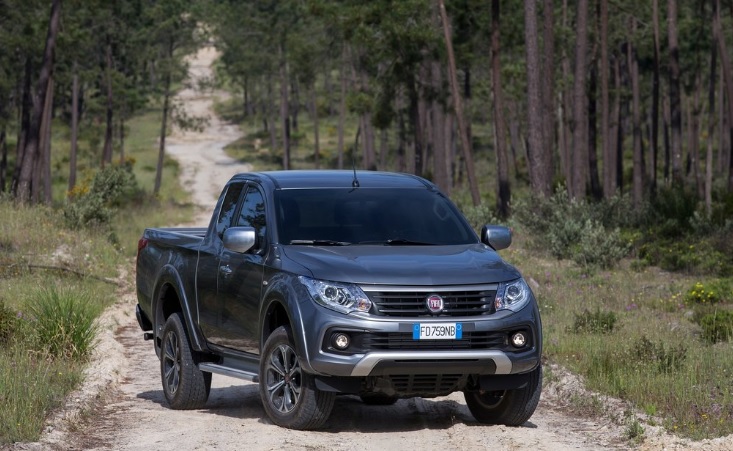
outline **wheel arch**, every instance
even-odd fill
[[[174,313],[181,313],[183,317],[192,348],[196,351],[208,351],[206,343],[194,319],[194,312],[183,287],[182,279],[176,269],[172,265],[167,265],[162,268],[153,298],[154,328],[156,351],[160,349],[160,343],[163,328],[167,319]]]

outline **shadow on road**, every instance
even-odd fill
[[[327,425],[318,432],[334,433],[345,432],[381,433],[447,429],[458,423],[470,426],[485,426],[475,420],[465,405],[450,399],[428,399],[418,398],[402,399],[390,406],[372,406],[364,404],[357,396],[349,395],[337,396],[333,411]],[[197,411],[202,414],[210,414],[242,419],[255,419],[262,423],[271,424],[263,409],[257,385],[252,383],[244,385],[233,385],[228,387],[212,388],[209,399],[205,407]],[[153,390],[140,393],[136,397],[147,400],[168,408],[162,390]],[[521,428],[538,428],[533,422],[527,422]]]

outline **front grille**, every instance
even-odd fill
[[[459,383],[462,381],[463,375],[447,374],[441,374],[437,375],[393,375],[388,377],[392,384],[393,389],[397,392],[404,395],[430,393],[431,394],[444,394],[451,393],[459,389]]]
[[[411,333],[366,333],[359,336],[362,352],[389,350],[464,350],[487,349],[502,349],[507,343],[507,334],[502,332],[463,332],[462,340],[415,340]]]
[[[488,290],[435,292],[415,291],[372,291],[367,293],[373,304],[373,314],[384,316],[399,317],[465,316],[477,316],[493,312],[493,303],[496,293],[496,289],[486,289]],[[437,294],[443,298],[444,306],[443,311],[436,315],[430,312],[427,307],[426,298],[432,294]]]

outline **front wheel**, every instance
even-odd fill
[[[526,422],[533,414],[538,404],[542,388],[542,369],[540,365],[530,373],[529,381],[525,387],[513,390],[491,391],[481,391],[463,392],[469,410],[479,422],[489,424],[503,424],[509,426],[518,426]]]
[[[179,313],[173,313],[167,320],[163,330],[160,360],[162,384],[165,396],[172,409],[179,410],[197,409],[204,406],[209,396],[211,384],[211,373],[200,371],[194,358],[195,354],[191,349],[184,324]]]
[[[265,410],[269,418],[277,425],[292,429],[304,430],[318,428],[326,422],[333,408],[335,397],[335,393],[321,391],[316,388],[312,377],[302,369],[295,348],[290,328],[286,326],[281,326],[272,333],[265,342],[260,362],[260,395]]]

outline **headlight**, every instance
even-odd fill
[[[355,285],[312,279],[300,275],[299,280],[308,290],[313,299],[319,304],[339,312],[347,314],[353,312],[368,312],[372,304],[361,288]]]
[[[521,278],[512,282],[500,283],[496,294],[495,303],[496,311],[507,309],[516,312],[523,308],[529,301],[531,293],[529,288],[523,278]]]

